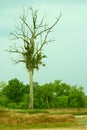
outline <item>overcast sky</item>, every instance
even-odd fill
[[[35,70],[34,81],[41,83],[39,84],[42,84],[52,82],[55,80],[61,80],[69,84],[74,85],[81,85],[83,86],[85,91],[87,92],[87,1],[85,0],[33,0],[13,0],[15,1],[9,0],[0,0],[0,64],[0,81],[6,81],[6,82],[11,79],[16,77],[17,78],[25,83],[26,83],[30,82],[28,81],[29,77],[24,65],[21,64],[17,65],[13,65],[13,62],[11,61],[11,57],[6,51],[5,53],[5,49],[8,49],[10,44],[12,44],[9,39],[9,33],[15,31],[15,25],[18,23],[19,17],[20,12],[25,8],[31,7],[31,6],[38,10],[38,15],[43,16],[45,13],[46,17],[46,21],[49,25],[53,22],[54,22],[56,17],[59,16],[60,11],[62,15],[62,16],[59,22],[56,26],[51,33],[50,37],[54,38],[55,42],[51,43],[44,48],[44,52],[46,53],[47,57],[45,61],[46,65],[46,67],[41,67],[39,71],[37,73]]]

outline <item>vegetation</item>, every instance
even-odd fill
[[[81,121],[81,117],[79,121],[78,117],[76,118],[72,115],[73,111],[75,113],[77,113],[78,109],[77,108],[71,109],[70,108],[68,109],[64,108],[66,109],[47,110],[45,110],[49,112],[48,113],[44,113],[45,111],[41,110],[43,111],[38,111],[39,112],[37,115],[37,111],[34,110],[29,110],[28,108],[26,112],[26,110],[17,110],[2,108],[4,109],[0,108],[0,128],[4,130],[4,129],[8,130],[10,129],[14,130],[19,129],[17,130],[21,129],[38,128],[56,128],[54,127],[61,128],[68,128],[66,127],[70,128],[75,127],[73,128],[77,128],[81,127],[80,128],[84,127],[84,124],[82,124],[83,116]],[[78,110],[81,112],[85,110],[86,113],[87,111],[87,109],[82,108],[82,109]],[[31,111],[35,114],[30,114],[29,112]],[[87,121],[87,117],[85,117],[84,121]],[[40,113],[41,112],[43,113]]]
[[[75,117],[74,115],[87,115],[87,97],[85,94],[82,86],[78,86],[74,85],[72,86],[63,82],[60,80],[56,80],[52,83],[48,83],[41,85],[40,86],[38,82],[33,82],[34,69],[38,70],[40,67],[40,65],[45,66],[43,59],[47,57],[43,52],[43,48],[48,42],[52,42],[54,40],[49,40],[48,37],[49,34],[58,22],[60,20],[61,14],[60,15],[53,24],[49,26],[45,23],[44,24],[44,19],[43,17],[39,23],[38,20],[38,16],[37,11],[31,8],[27,11],[24,11],[20,16],[20,23],[19,25],[13,33],[11,33],[11,40],[17,42],[12,45],[8,51],[9,52],[17,54],[19,59],[14,60],[15,63],[20,63],[20,62],[24,63],[28,71],[29,75],[30,85],[26,84],[25,84],[17,79],[17,78],[9,80],[8,83],[3,82],[5,81],[0,82],[0,129],[18,129],[41,128],[66,127],[75,127],[82,126],[79,122],[83,121],[80,118],[78,123]],[[87,121],[87,118],[86,116],[84,121],[83,124]],[[30,15],[29,13],[30,10]]]
[[[20,19],[20,25],[15,29],[17,30],[13,32],[15,33],[11,33],[11,38],[12,42],[14,40],[17,42],[14,45],[10,46],[9,52],[14,53],[16,53],[19,57],[20,58],[15,60],[14,59],[15,63],[20,63],[20,62],[24,63],[27,69],[29,74],[30,88],[30,95],[29,108],[33,109],[34,105],[33,92],[33,77],[35,68],[37,70],[38,70],[40,66],[40,65],[45,66],[45,64],[42,60],[47,57],[43,52],[43,48],[48,42],[52,42],[54,40],[48,40],[48,36],[49,34],[57,23],[58,23],[59,20],[61,15],[59,16],[53,24],[49,26],[44,22],[44,18],[43,17],[39,23],[38,19],[39,21],[38,15],[36,10],[34,11],[31,7],[29,10],[25,12],[25,11],[21,14]],[[30,15],[29,13],[30,10]],[[31,19],[31,23],[30,21]]]
[[[71,123],[73,122],[66,123],[68,122],[59,122],[61,123],[56,123],[52,124],[48,123],[47,125],[47,123],[43,124],[45,123],[41,124],[34,124],[30,125],[24,124],[16,125],[12,125],[0,124],[0,126],[1,130],[26,130],[24,129],[28,130],[26,129],[32,129],[32,128],[37,130],[39,127],[39,129],[42,128],[46,128],[50,129],[54,128],[52,129],[57,128],[74,128],[72,127],[79,128],[80,126],[81,130],[82,130],[82,126],[75,122]]]
[[[69,108],[82,108],[87,107],[87,97],[84,92],[82,86],[71,86],[59,80],[56,80],[52,83],[48,83],[43,85],[39,85],[39,83],[35,82],[33,83],[34,89],[34,108],[37,109],[46,109]],[[19,109],[27,109],[28,107],[30,95],[29,94],[29,90],[30,86],[28,85],[23,84],[23,82],[20,82],[18,79],[14,78],[16,79],[9,80],[7,84],[3,82],[0,82],[0,106],[3,107]]]

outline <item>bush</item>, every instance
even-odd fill
[[[4,96],[3,96],[1,97],[0,98],[0,106],[4,106],[7,107],[7,105],[9,102],[8,98]]]
[[[17,109],[18,108],[18,104],[16,103],[10,103],[6,106],[9,108],[12,108]]]
[[[21,101],[18,105],[18,108],[21,109],[28,109],[28,105],[29,107],[28,103],[22,102]]]

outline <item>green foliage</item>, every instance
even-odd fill
[[[51,83],[40,86],[35,87],[35,96],[34,94],[35,102],[35,108],[60,108],[75,107],[85,107],[86,103],[85,105],[85,95],[83,91],[83,87],[72,86],[68,85],[65,83],[64,83],[61,81],[56,80],[56,81],[53,82],[55,83]]]
[[[33,83],[34,89],[34,108],[38,110],[38,109],[42,109],[59,108],[74,108],[87,107],[87,96],[84,94],[83,87],[79,86],[71,86],[59,80],[55,80],[53,83],[43,84],[45,85],[40,85],[36,82]],[[7,85],[5,85],[3,86],[0,92],[0,106],[4,106],[9,108],[22,109],[27,109],[29,105],[29,86],[27,85],[25,85],[17,79],[13,79],[9,81]]]
[[[7,86],[3,88],[2,93],[12,102],[18,103],[22,100],[24,92],[24,87],[23,83],[19,81],[19,80],[15,78],[16,79],[13,79],[9,81]]]
[[[8,102],[7,107],[10,108],[17,109],[18,107],[17,103],[13,102],[9,103]]]
[[[23,113],[35,114],[39,113],[48,114],[50,112],[48,110],[44,109],[32,109],[34,110],[28,109],[22,109],[24,110],[19,110],[16,112]]]
[[[1,91],[7,84],[3,81],[1,81],[0,84],[0,93]]]
[[[0,106],[4,106],[7,107],[8,102],[9,104],[9,99],[5,96],[0,96]]]
[[[85,101],[85,95],[83,91],[83,88],[81,87],[77,88],[77,86],[75,86],[71,87],[71,88],[68,101],[69,107],[84,107]]]
[[[23,109],[27,109],[29,104],[29,94],[24,94],[22,101],[18,104],[18,108]]]
[[[68,106],[68,96],[62,95],[64,96],[61,96],[58,102],[58,106],[63,108],[67,108]]]

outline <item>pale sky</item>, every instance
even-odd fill
[[[11,60],[11,56],[4,50],[8,49],[11,44],[12,44],[9,39],[9,33],[15,31],[15,25],[18,23],[19,19],[20,12],[25,8],[32,7],[38,10],[38,14],[41,18],[45,13],[46,17],[46,21],[49,25],[54,22],[56,17],[59,16],[60,11],[62,14],[62,16],[59,22],[53,30],[50,35],[50,38],[54,38],[56,42],[50,43],[44,49],[44,53],[46,53],[47,57],[45,61],[46,65],[45,67],[41,67],[39,71],[37,73],[35,70],[34,81],[41,83],[39,84],[42,84],[52,82],[55,80],[61,80],[71,85],[82,85],[87,95],[87,0],[36,0],[13,0],[15,1],[9,0],[0,0],[0,57],[1,61],[0,70],[0,81],[4,81],[6,82],[11,79],[13,78],[17,78],[25,83],[26,83],[30,82],[28,81],[29,77],[24,65],[20,64],[14,66],[12,61]]]

